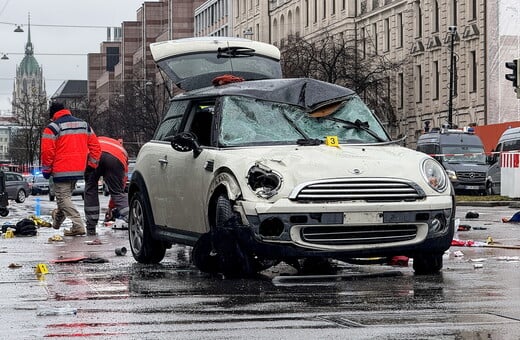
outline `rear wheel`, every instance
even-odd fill
[[[163,242],[153,239],[150,228],[151,228],[151,213],[145,200],[141,192],[136,192],[132,197],[130,205],[128,225],[130,246],[134,258],[137,262],[147,264],[154,263],[158,263],[165,257],[166,248]]]
[[[27,194],[26,196],[26,192],[22,189],[20,189],[17,193],[15,201],[18,203],[22,203],[25,201]]]
[[[443,266],[443,262],[442,253],[426,253],[424,254],[417,255],[413,257],[413,268],[416,275],[422,275],[435,274],[439,273]]]

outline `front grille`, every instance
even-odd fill
[[[485,181],[486,175],[486,173],[482,172],[457,172],[456,174],[458,179],[461,181],[468,182],[481,182]]]
[[[352,180],[339,179],[335,180],[327,180],[308,183],[298,186],[288,198],[298,201],[332,201],[361,200],[369,202],[408,201],[414,201],[419,200],[425,197],[424,192],[417,186],[409,182],[396,180],[367,179],[361,180]]]
[[[301,237],[303,241],[314,244],[325,245],[362,245],[398,242],[413,240],[417,234],[417,226],[407,224],[391,225],[386,224],[376,226],[372,225],[368,226],[317,226],[303,227],[301,230]]]

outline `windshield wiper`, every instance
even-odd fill
[[[225,58],[246,57],[250,57],[254,55],[255,50],[251,48],[241,47],[220,47],[217,51],[217,58]]]
[[[369,128],[369,126],[368,122],[363,122],[358,119],[354,122],[349,121],[332,117],[322,117],[319,119],[324,119],[333,121],[344,124],[347,124],[343,127],[348,129],[353,128],[359,130],[365,131],[366,132],[371,136],[375,138],[378,142],[384,142],[388,141],[384,139],[379,136],[379,135]]]

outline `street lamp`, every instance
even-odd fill
[[[21,32],[25,32],[24,31],[21,27],[21,25],[17,25],[16,29],[13,31],[19,33]]]
[[[0,59],[3,60],[9,60],[9,58],[6,53],[3,53],[2,57]]]
[[[457,26],[448,26],[448,33],[451,37],[450,38],[450,77],[449,96],[448,119],[448,128],[452,127],[453,106],[454,88],[455,79],[454,64],[454,43],[457,32]]]

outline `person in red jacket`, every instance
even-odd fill
[[[84,209],[87,222],[86,226],[88,235],[95,235],[100,213],[100,209],[98,187],[98,182],[101,176],[103,176],[103,180],[107,186],[110,196],[110,201],[118,211],[120,218],[126,219],[129,210],[128,205],[128,198],[125,190],[127,171],[128,173],[128,155],[121,142],[115,139],[107,137],[99,136],[98,139],[101,149],[101,155],[98,167],[85,172],[85,196]]]
[[[51,122],[43,131],[41,142],[41,161],[43,177],[48,178],[53,177],[57,207],[52,213],[53,221],[53,227],[58,230],[67,216],[72,222],[72,228],[64,230],[64,236],[80,236],[86,233],[84,223],[72,200],[72,194],[77,180],[82,179],[86,167],[92,169],[97,168],[101,152],[100,146],[96,135],[87,122],[73,116],[69,110],[60,102],[52,102],[49,109]]]

